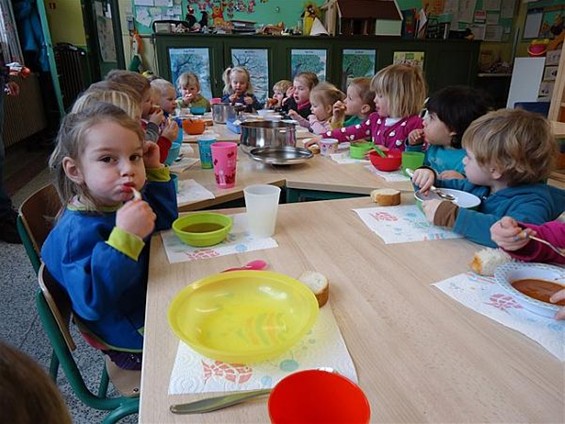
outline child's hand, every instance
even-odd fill
[[[408,136],[408,142],[411,146],[423,144],[424,140],[424,133],[423,129],[415,129],[410,132]]]
[[[316,144],[319,146],[320,141],[323,137],[320,135],[316,135],[304,142],[304,148],[307,148],[311,146],[312,145]]]
[[[335,122],[343,122],[343,121],[345,117],[346,106],[343,102],[338,100],[333,104],[332,109],[333,117]]]
[[[144,163],[146,169],[150,169],[159,168],[162,166],[160,162],[160,155],[159,148],[157,144],[149,141],[144,141],[143,155],[143,159]]]
[[[456,171],[452,170],[447,170],[442,172],[438,175],[439,179],[465,179],[465,176]]]
[[[250,105],[253,104],[253,98],[249,96],[245,96],[244,98],[244,102],[246,105]]]
[[[125,203],[116,213],[116,227],[141,238],[145,238],[153,232],[155,225],[156,215],[148,203],[142,200],[133,200]]]
[[[291,119],[295,119],[295,118],[300,116],[296,111],[291,109],[291,110],[288,111],[288,115]]]
[[[177,122],[173,120],[170,120],[165,127],[162,132],[162,136],[167,138],[171,141],[175,141],[178,136],[178,134],[179,128]]]
[[[152,109],[149,114],[148,121],[155,123],[157,125],[161,125],[161,124],[165,119],[163,110],[159,107],[160,108],[152,108]]]
[[[439,206],[443,201],[438,199],[430,199],[432,200],[427,200],[422,202],[422,209],[425,215],[427,220],[432,223],[434,222],[434,218],[437,210]]]
[[[550,302],[555,303],[559,302],[560,301],[565,300],[565,289],[563,289],[553,294],[550,298]],[[560,320],[565,319],[565,307],[561,307],[558,311],[555,316],[555,319]]]
[[[509,251],[514,251],[522,248],[530,241],[528,237],[530,235],[536,235],[534,230],[527,228],[523,230],[513,218],[505,216],[491,226],[490,231],[492,240],[500,247]]]
[[[286,97],[288,98],[293,96],[294,91],[294,87],[292,86],[291,86],[287,89],[286,93]]]
[[[430,169],[425,168],[415,169],[412,179],[412,182],[419,187],[419,190],[422,194],[427,195],[431,186],[435,183],[435,176],[434,172]]]
[[[233,103],[237,100],[238,96],[237,93],[235,93],[229,96],[229,100],[231,104],[235,104]]]

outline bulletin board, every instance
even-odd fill
[[[528,7],[524,28],[523,39],[552,39],[562,34],[565,29],[564,21],[565,19],[565,0],[546,0],[533,3]]]

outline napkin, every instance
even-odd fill
[[[233,221],[232,228],[226,239],[221,243],[213,246],[205,247],[195,247],[184,244],[176,235],[172,230],[160,232],[167,256],[170,263],[189,261],[245,252],[278,247],[276,240],[272,238],[256,238],[250,235],[247,229],[247,217],[245,213],[232,215]]]
[[[493,277],[483,277],[471,272],[467,272],[434,284],[438,288],[452,298],[469,308],[505,326],[520,332],[538,343],[561,361],[565,361],[565,321],[560,321],[536,315],[521,306],[514,297],[499,286]]]
[[[354,210],[369,229],[378,235],[387,244],[431,240],[460,238],[463,237],[453,232],[440,227],[435,226],[427,221],[422,211],[415,205],[403,205],[391,207],[379,207],[355,209]]]
[[[350,157],[349,152],[340,152],[336,153],[330,154],[331,159],[336,162],[340,164],[362,163],[366,163],[370,161],[363,159],[354,159]]]
[[[169,394],[176,394],[238,391],[271,388],[284,377],[296,371],[322,367],[330,367],[355,382],[358,381],[355,368],[331,309],[329,302],[320,311],[317,321],[310,332],[300,341],[285,353],[274,359],[247,365],[239,364],[231,364],[207,358],[196,352],[183,342],[180,342],[171,376],[169,387]]]
[[[198,183],[194,179],[184,180],[179,179],[178,181],[177,204],[184,204],[190,202],[216,198],[215,197],[214,194]]]
[[[184,156],[179,160],[177,160],[172,163],[169,167],[170,171],[179,174],[183,173],[185,171],[191,167],[196,163],[200,161],[198,160],[200,159],[191,157]]]
[[[372,174],[380,177],[384,179],[388,182],[393,182],[408,181],[411,179],[404,175],[401,170],[389,172],[381,171],[377,169],[371,164],[365,166],[365,168],[369,170]]]

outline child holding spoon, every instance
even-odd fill
[[[492,225],[490,231],[492,240],[512,257],[521,261],[534,262],[549,262],[561,264],[565,264],[565,222],[553,221],[538,225],[519,223],[508,215],[501,219]],[[549,242],[554,246],[562,249],[564,255],[561,255],[546,245],[529,238],[531,236],[537,236]],[[556,303],[565,299],[565,290],[564,288],[551,296],[550,301]],[[554,318],[558,319],[565,319],[565,307],[561,307]]]

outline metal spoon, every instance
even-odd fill
[[[243,266],[239,267],[234,267],[221,271],[224,272],[243,270],[260,270],[264,269],[268,267],[268,263],[266,261],[262,260],[254,260],[249,262]]]
[[[544,239],[539,238],[535,236],[528,235],[528,239],[529,238],[536,241],[546,245],[548,246],[554,251],[560,255],[565,257],[565,249],[562,249],[555,246],[546,240]]]
[[[436,194],[436,195],[445,200],[452,201],[452,202],[456,200],[456,198],[452,195],[444,192],[436,187],[432,185],[429,189]],[[405,171],[407,175],[411,178],[413,177],[414,172],[412,169],[406,168]]]

